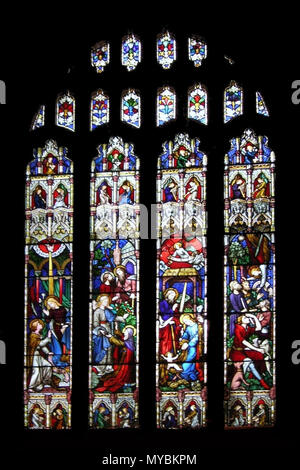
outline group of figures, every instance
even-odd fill
[[[205,425],[206,402],[206,363],[205,359],[207,343],[206,296],[206,220],[205,208],[206,190],[206,157],[199,149],[199,141],[192,139],[186,134],[177,134],[174,141],[164,144],[158,172],[157,189],[158,201],[158,250],[159,258],[157,270],[158,279],[157,288],[157,346],[156,350],[157,372],[157,423],[159,427],[166,428],[199,427]]]
[[[229,216],[225,220],[225,270],[224,276],[226,353],[224,358],[225,362],[225,373],[224,378],[227,390],[225,394],[225,410],[227,426],[231,427],[258,426],[271,426],[275,418],[275,300],[275,260],[274,181],[274,154],[267,146],[267,138],[256,137],[252,130],[246,130],[242,138],[232,139],[232,147],[225,159],[225,209],[228,208]],[[255,217],[255,205],[258,200],[264,209],[260,212],[261,218]],[[245,212],[233,205],[235,200],[245,204]],[[226,195],[231,202],[227,204]]]
[[[139,269],[139,250],[137,208],[139,194],[138,177],[139,160],[134,154],[133,146],[125,143],[119,138],[111,138],[108,144],[98,147],[98,155],[92,163],[91,192],[91,292],[92,300],[90,306],[90,426],[102,428],[135,427],[138,422],[138,407],[136,402],[138,390]]]
[[[24,394],[25,412],[25,425],[31,428],[38,429],[44,428],[63,429],[70,427],[71,372],[72,360],[72,231],[69,219],[73,207],[72,164],[66,156],[66,150],[57,148],[55,142],[47,141],[44,149],[38,149],[33,160],[27,167],[26,218],[26,239],[27,243],[25,251],[26,265],[26,284],[25,289],[26,299],[24,352],[25,360]]]

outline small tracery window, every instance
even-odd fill
[[[34,117],[31,126],[31,130],[35,130],[45,126],[45,105],[42,105],[37,112]]]
[[[176,97],[175,90],[170,87],[163,87],[158,91],[157,98],[157,126],[161,126],[166,123],[176,118]]]
[[[269,117],[269,112],[265,102],[260,92],[256,92],[256,110],[257,114],[260,114],[264,116]]]
[[[123,92],[122,95],[121,107],[122,105],[121,114],[121,120],[134,127],[139,128],[141,125],[141,101],[140,94],[135,90],[130,89]]]
[[[207,58],[207,45],[205,41],[198,37],[193,37],[188,39],[188,48],[189,60],[193,62],[195,67],[199,67],[202,65],[202,61]]]
[[[68,92],[61,95],[57,98],[56,109],[56,124],[61,127],[63,127],[74,132],[75,130],[75,98]]]
[[[96,91],[98,92],[93,93],[91,100],[90,121],[90,129],[93,130],[100,126],[108,123],[109,121],[110,108],[110,104],[108,95],[101,90]]]
[[[133,33],[122,39],[122,65],[126,67],[128,71],[134,70],[141,61],[141,42]]]
[[[206,125],[208,122],[208,117],[207,115],[208,113],[207,92],[204,86],[197,84],[189,89],[188,94],[188,117]]]
[[[102,73],[107,65],[109,64],[110,60],[110,45],[108,41],[101,41],[95,45],[91,50],[91,65],[95,68],[97,73]]]
[[[157,40],[157,60],[161,67],[166,70],[170,68],[176,59],[176,41],[173,35],[167,32],[160,35]]]
[[[229,86],[225,89],[224,96],[224,122],[226,123],[239,116],[243,114],[243,89],[234,81],[232,81]]]

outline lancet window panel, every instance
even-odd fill
[[[135,156],[133,144],[124,143],[120,137],[112,137],[109,142],[98,147],[98,154],[92,163],[91,182],[90,265],[90,312],[89,327],[90,333],[89,364],[89,383],[90,397],[89,417],[90,428],[131,428],[138,427],[139,350],[139,271],[139,159]]]
[[[225,191],[225,233],[224,242],[225,246],[224,269],[224,346],[225,426],[239,428],[266,427],[274,425],[276,414],[276,277],[275,254],[275,154],[268,146],[267,137],[258,136],[248,128],[242,136],[231,140],[231,149],[225,157],[224,187]]]
[[[157,189],[158,219],[157,262],[156,365],[157,407],[157,427],[167,429],[198,428],[206,425],[207,383],[207,295],[207,260],[206,239],[207,225],[206,202],[206,177],[207,157],[199,148],[200,143],[198,139],[190,139],[188,134],[176,134],[174,141],[164,142],[163,152],[158,161]]]
[[[25,236],[26,241],[25,252],[25,314],[24,337],[24,389],[25,427],[31,429],[67,429],[71,427],[72,354],[72,317],[73,275],[73,164],[67,156],[67,148],[58,147],[55,141],[49,139],[43,147],[34,151],[34,160],[28,164],[26,172],[26,213]]]

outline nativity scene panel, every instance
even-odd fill
[[[158,224],[157,259],[156,379],[157,391],[157,427],[165,429],[198,428],[206,425],[207,339],[207,302],[206,298],[207,282],[206,231],[206,156],[199,149],[199,139],[190,139],[187,134],[178,134],[173,141],[163,144],[163,153],[160,158],[157,180]]]

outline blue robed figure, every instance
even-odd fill
[[[181,377],[188,381],[194,381],[198,379],[198,374],[195,363],[197,352],[197,348],[199,340],[198,324],[189,316],[187,315],[183,320],[186,325],[187,325],[181,339],[186,340],[188,345],[187,350],[187,356],[185,360],[182,364],[182,368]]]

